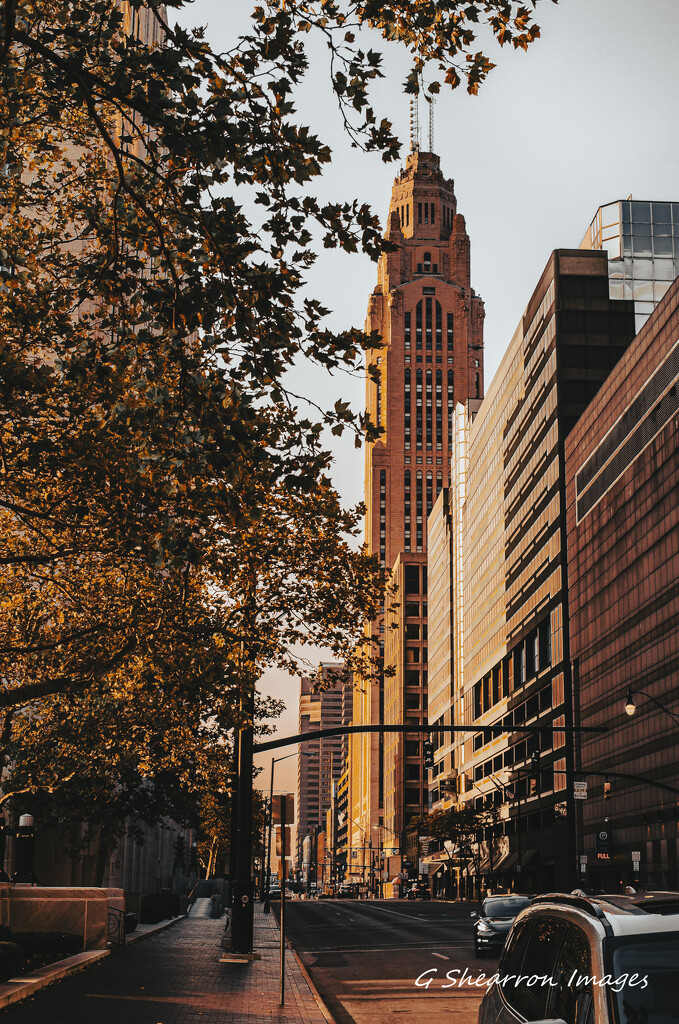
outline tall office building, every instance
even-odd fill
[[[394,182],[389,210],[387,236],[394,249],[380,257],[377,284],[369,300],[366,330],[380,333],[385,346],[368,357],[366,403],[371,419],[383,428],[382,438],[367,447],[365,468],[366,544],[388,570],[396,570],[396,581],[410,592],[400,595],[399,623],[384,658],[397,671],[387,684],[356,686],[353,715],[356,725],[426,720],[427,692],[426,519],[448,478],[455,404],[483,398],[483,304],[470,285],[470,244],[463,217],[458,213],[453,181],[443,176],[437,154],[414,150]],[[427,798],[421,763],[421,735],[403,737],[352,736],[350,745],[352,845],[359,846],[375,838],[372,832],[380,823],[400,834],[406,818],[427,808]],[[376,624],[384,640],[385,623]],[[385,806],[389,806],[389,821],[383,820]]]
[[[345,767],[343,756],[344,737],[340,736],[307,739],[301,743],[298,764],[297,808],[298,864],[302,862],[302,847],[306,836],[325,830],[326,814],[331,804],[332,784],[340,778]],[[325,689],[315,690],[315,684],[319,681],[317,677],[302,677],[299,707],[299,733],[329,728],[340,728],[349,724],[350,704],[348,698],[351,688],[349,684],[332,683],[333,674],[343,666],[331,663],[321,663],[319,673]]]
[[[451,556],[450,582],[440,588],[442,603],[451,593],[455,635],[449,704],[430,708],[430,721],[437,716],[468,727],[501,726],[502,733],[492,738],[480,731],[444,741],[437,751],[431,802],[442,805],[450,799],[445,782],[455,781],[458,801],[490,815],[478,867],[458,866],[458,888],[470,895],[482,888],[480,874],[522,891],[546,891],[572,881],[574,868],[571,826],[574,817],[573,788],[566,784],[574,769],[572,736],[558,729],[573,721],[573,691],[569,656],[564,439],[634,336],[633,303],[610,299],[607,254],[580,250],[557,250],[550,258],[476,417],[460,424],[461,448],[467,455],[454,468],[460,479],[451,481],[452,530],[446,523],[446,508],[439,506],[429,525]],[[516,729],[523,726],[550,727],[527,736]],[[444,611],[436,617],[446,629]],[[432,645],[442,643],[437,629]]]

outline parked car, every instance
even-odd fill
[[[281,898],[281,887],[280,882],[271,882],[269,890],[269,900],[276,900]]]
[[[580,893],[537,896],[514,921],[497,969],[497,980],[488,989],[479,1008],[479,1024],[520,1024],[537,1021],[574,1024],[677,1024],[677,978],[679,974],[679,893],[643,892],[621,895],[590,896]]]
[[[339,888],[338,895],[339,898],[349,898],[354,899],[358,898],[358,884],[354,883],[342,883]]]
[[[503,947],[512,924],[518,913],[530,905],[531,897],[511,894],[504,894],[485,898],[479,913],[474,912],[471,916],[475,919],[474,928],[474,949],[477,956],[483,955],[486,951],[495,950],[500,951]]]
[[[410,900],[415,900],[419,899],[426,900],[431,900],[431,891],[426,882],[420,881],[414,883],[406,893],[406,898]]]

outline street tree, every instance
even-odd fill
[[[225,739],[252,708],[244,700],[268,663],[296,668],[290,645],[303,638],[348,658],[378,608],[384,573],[353,545],[362,510],[344,510],[331,486],[324,431],[355,430],[357,444],[377,438],[379,430],[341,399],[327,407],[321,396],[298,396],[291,391],[289,369],[303,359],[334,373],[357,371],[364,351],[382,342],[352,327],[333,333],[325,327],[326,308],[306,291],[306,277],[321,248],[363,251],[376,260],[386,247],[376,215],[359,200],[335,202],[320,199],[320,179],[331,150],[297,118],[293,97],[309,71],[307,37],[320,32],[328,43],[331,85],[352,142],[394,160],[399,148],[390,124],[371,106],[371,87],[382,74],[382,55],[367,44],[366,28],[413,53],[413,72],[404,88],[416,92],[430,68],[432,95],[445,83],[475,92],[493,66],[476,41],[478,32],[521,49],[539,35],[530,7],[510,0],[408,1],[271,0],[254,9],[249,29],[226,54],[213,51],[203,34],[173,25],[169,13],[184,6],[183,0],[4,0],[0,34],[0,658],[3,756],[19,766],[21,741],[39,762],[37,721],[57,745],[71,714],[86,728],[98,700],[113,714],[116,695],[158,685],[162,710],[198,706]],[[33,774],[26,760],[26,787],[57,793],[53,780]],[[154,772],[151,744],[134,755],[133,772]],[[62,781],[83,774],[70,763],[65,737]]]

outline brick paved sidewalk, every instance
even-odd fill
[[[198,900],[188,918],[121,952],[113,954],[84,972],[47,988],[27,1000],[0,1011],[0,1024],[163,1024],[326,1024],[326,1020],[291,951],[286,951],[286,1006],[279,1007],[279,963],[280,933],[273,914],[263,915],[260,903],[255,905],[255,948],[263,959],[247,964],[219,964],[223,952],[220,943],[226,919],[210,919],[210,900]]]

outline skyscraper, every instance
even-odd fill
[[[298,863],[302,863],[302,848],[305,837],[313,831],[319,832],[325,829],[326,813],[331,804],[332,784],[339,779],[345,767],[343,753],[346,737],[336,736],[313,739],[301,742],[298,763],[297,818],[298,852]],[[319,671],[326,689],[315,692],[314,684],[317,680],[311,677],[302,677],[299,708],[299,732],[304,733],[312,730],[348,726],[350,705],[346,695],[350,688],[348,684],[332,683],[333,671],[342,668],[339,664],[321,663]]]
[[[427,705],[426,519],[447,480],[452,445],[454,405],[483,397],[483,304],[470,285],[470,242],[463,217],[458,212],[453,180],[444,178],[437,154],[412,150],[393,185],[386,236],[393,248],[380,258],[377,283],[369,299],[366,329],[379,332],[385,347],[368,355],[366,403],[371,419],[383,428],[382,438],[367,447],[365,468],[366,538],[368,547],[390,571],[398,564],[397,577],[409,581],[408,606],[402,595],[399,619],[403,620],[386,653],[397,674],[390,678],[386,696],[384,683],[356,687],[353,715],[355,724],[404,723],[407,693],[408,720],[421,724]],[[352,845],[367,842],[367,831],[381,823],[386,794],[391,794],[388,826],[400,833],[406,816],[426,808],[426,790],[420,763],[419,734],[407,737],[351,736],[349,817],[354,820]],[[404,802],[406,792],[414,801],[407,811]],[[376,624],[383,635],[385,623]]]

